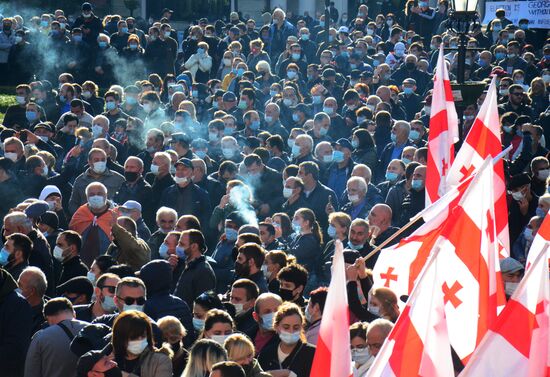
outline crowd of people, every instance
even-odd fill
[[[233,11],[226,22],[204,18],[179,33],[171,24],[169,8],[149,23],[115,14],[98,18],[89,2],[82,4],[80,15],[66,15],[62,9],[25,19],[17,14],[2,16],[0,36],[0,84],[14,87],[16,103],[7,109],[0,130],[0,216],[3,220],[0,278],[0,375],[11,377],[125,376],[158,377],[309,377],[331,276],[331,263],[337,239],[343,243],[350,317],[350,345],[355,377],[364,377],[400,313],[400,298],[388,287],[373,287],[372,272],[377,256],[364,258],[379,245],[393,245],[415,229],[399,230],[425,207],[425,186],[434,70],[442,43],[452,81],[457,76],[459,38],[449,27],[449,3],[441,0],[434,9],[425,0],[381,1],[361,5],[348,16],[331,5],[329,14],[291,16],[278,7],[255,21]],[[467,41],[465,79],[487,83],[496,75],[503,148],[512,147],[505,158],[511,256],[500,263],[507,295],[511,295],[522,277],[528,249],[550,205],[548,182],[550,170],[546,140],[550,140],[550,37],[546,30],[531,30],[527,18],[514,25],[500,8],[488,25],[474,23]],[[461,111],[463,135],[467,135],[487,91]]]

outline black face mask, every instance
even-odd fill
[[[177,342],[172,344],[171,343],[171,347],[174,352],[175,353],[176,353],[180,350],[181,346],[181,342]]]
[[[242,264],[236,261],[234,266],[235,268],[235,274],[240,277],[246,277],[250,275],[250,267],[248,264],[248,260],[246,260],[244,264]]]
[[[129,182],[134,182],[138,179],[139,175],[139,173],[135,172],[131,172],[125,171],[124,173],[125,179]]]
[[[283,301],[292,301],[294,298],[293,290],[280,288],[279,292],[279,296],[281,297]]]
[[[103,372],[104,376],[107,377],[122,377],[122,373],[118,366],[116,366],[107,371]]]
[[[6,32],[10,32],[11,30],[11,26],[7,25],[4,25],[3,27],[3,31]]]

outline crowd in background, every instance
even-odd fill
[[[400,300],[389,287],[373,287],[372,272],[377,256],[363,258],[381,244],[392,246],[414,229],[394,235],[425,207],[425,185],[434,70],[442,43],[451,80],[457,79],[459,37],[449,29],[449,3],[441,0],[434,9],[425,0],[383,1],[362,4],[351,14],[341,13],[331,4],[328,15],[291,15],[278,8],[256,20],[232,12],[227,22],[202,18],[181,32],[174,29],[169,8],[149,23],[117,15],[98,16],[90,3],[83,3],[79,15],[67,15],[61,10],[25,18],[17,14],[0,16],[0,85],[13,87],[16,103],[7,109],[0,130],[0,212],[3,246],[0,253],[0,374],[4,376],[261,377],[309,377],[328,288],[336,239],[344,244],[350,323],[351,348],[355,377],[364,377],[399,315]],[[528,250],[550,204],[548,185],[550,170],[546,140],[550,140],[550,37],[546,29],[531,30],[527,18],[514,25],[501,8],[487,25],[475,22],[468,35],[464,79],[488,84],[496,75],[503,149],[512,146],[505,160],[511,256],[500,263],[507,296],[511,295],[522,277]],[[460,110],[462,134],[468,134],[487,91]]]

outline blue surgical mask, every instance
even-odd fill
[[[3,247],[0,251],[0,265],[5,266],[8,264],[8,260],[10,253],[4,248]]]
[[[327,229],[327,233],[329,237],[334,238],[336,237],[336,228],[331,224],[330,223]]]
[[[232,228],[227,228],[226,226],[225,231],[225,235],[227,240],[230,241],[234,241],[237,239],[238,235],[238,231]]]
[[[404,87],[403,90],[404,94],[411,95],[409,94],[413,94],[414,91],[413,88],[409,87]]]
[[[397,173],[393,172],[387,171],[385,175],[385,177],[388,181],[393,182],[394,182],[398,179],[399,175]]]
[[[300,154],[301,150],[300,146],[295,144],[295,145],[292,146],[292,152],[291,152],[294,157],[298,157]]]
[[[412,140],[418,140],[420,137],[420,133],[416,130],[411,130],[409,134],[409,138]]]
[[[268,330],[272,330],[273,328],[273,321],[275,314],[273,311],[272,313],[268,313],[261,316],[262,321],[261,326],[263,329]]]
[[[106,110],[111,111],[109,110],[114,110],[116,107],[116,103],[113,101],[107,101],[105,104]]]
[[[110,296],[105,296],[103,302],[101,302],[101,305],[104,311],[109,312],[113,312],[116,308],[115,301],[114,303],[114,298]]]
[[[181,246],[177,246],[176,249],[176,253],[179,258],[186,258],[185,251],[185,249]]]
[[[279,337],[283,343],[291,345],[291,344],[295,344],[300,340],[300,336],[301,334],[299,331],[297,332],[290,333],[282,331],[279,335]]]
[[[135,310],[136,311],[143,312],[143,305],[130,305],[124,304],[123,307],[123,311]]]
[[[195,317],[194,316],[192,322],[195,330],[199,331],[203,330],[205,322],[204,320],[199,319]]]
[[[395,143],[397,141],[397,137],[396,134],[392,133],[391,132],[390,138],[391,136],[391,141]]]
[[[411,182],[411,186],[413,190],[419,191],[423,189],[424,187],[424,181],[421,179],[413,179]]]
[[[258,120],[254,121],[252,121],[250,125],[250,128],[255,131],[259,129],[260,127],[260,121]]]
[[[237,71],[237,75],[238,77],[242,77],[245,71],[245,69],[243,68],[238,68]]]
[[[100,48],[106,48],[107,46],[107,42],[103,41],[99,41],[98,44]]]
[[[201,159],[204,159],[206,156],[206,152],[203,150],[198,150],[194,153]]]
[[[301,224],[295,221],[292,221],[292,225],[294,232],[298,233],[302,233],[300,232],[302,231]]]
[[[164,243],[160,245],[159,250],[159,254],[161,258],[166,259],[168,258],[168,246]]]
[[[333,161],[337,163],[344,161],[344,154],[342,151],[334,150],[332,156]]]
[[[329,115],[332,115],[334,111],[335,110],[331,107],[323,107],[323,112],[324,112]]]
[[[26,111],[25,115],[27,120],[30,122],[31,122],[37,119],[37,113],[33,111]]]

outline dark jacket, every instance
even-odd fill
[[[294,349],[286,359],[281,363],[279,363],[278,356],[278,348],[280,341],[276,335],[277,341],[272,342],[262,350],[258,357],[258,360],[261,366],[265,370],[289,369],[299,377],[309,377],[316,348],[313,345],[299,341],[296,345]]]
[[[189,306],[181,299],[170,294],[172,281],[172,269],[168,262],[160,260],[156,260],[145,265],[140,272],[140,277],[145,283],[147,290],[147,300],[144,307],[144,312],[151,318],[156,321],[165,316],[172,315],[179,319],[180,321],[187,330],[187,334],[185,342],[189,346],[193,341],[196,338],[192,322],[192,314]]]
[[[27,301],[15,291],[18,286],[16,282],[10,274],[0,267],[0,364],[2,367],[2,376],[9,377],[17,377],[23,375],[26,354],[30,343],[31,336],[31,332],[33,325],[31,308]]]
[[[338,210],[339,206],[337,197],[333,190],[322,184],[318,182],[314,190],[310,192],[309,196],[305,196],[306,208],[310,209],[314,212],[319,223],[322,229],[325,229],[328,224],[328,218],[325,211],[326,206],[330,196],[331,198],[331,202],[335,210]]]
[[[29,265],[39,267],[45,274],[48,282],[48,286],[46,294],[51,297],[53,297],[55,290],[55,282],[53,268],[53,262],[47,241],[41,233],[33,229],[27,236],[30,238],[33,243],[33,247],[29,259]]]
[[[255,207],[258,207],[263,204],[268,204],[270,207],[270,214],[278,211],[284,201],[282,192],[283,190],[282,178],[281,174],[275,170],[265,166],[263,171],[257,181],[251,182],[255,190]]]
[[[192,183],[183,188],[175,184],[167,188],[163,193],[160,200],[160,206],[164,206],[175,209],[179,216],[192,214],[198,218],[201,224],[207,224],[212,211],[208,193],[196,185]]]
[[[62,266],[62,270],[61,275],[59,281],[56,285],[61,285],[72,278],[80,276],[86,276],[88,270],[87,266],[83,263],[78,255],[61,264]]]
[[[151,186],[141,177],[133,184],[124,181],[115,195],[113,199],[115,203],[122,205],[129,200],[133,200],[139,202],[142,206],[142,218],[147,219],[153,215],[152,213],[151,198],[153,197]]]
[[[216,279],[212,268],[204,256],[198,258],[187,263],[187,264],[179,279],[174,292],[174,295],[182,299],[191,307],[195,298],[206,291],[215,289],[216,285]]]
[[[425,208],[425,189],[420,190],[422,191],[411,190],[409,194],[404,198],[402,205],[402,210],[401,215],[400,226],[407,224],[413,216],[414,216]]]

